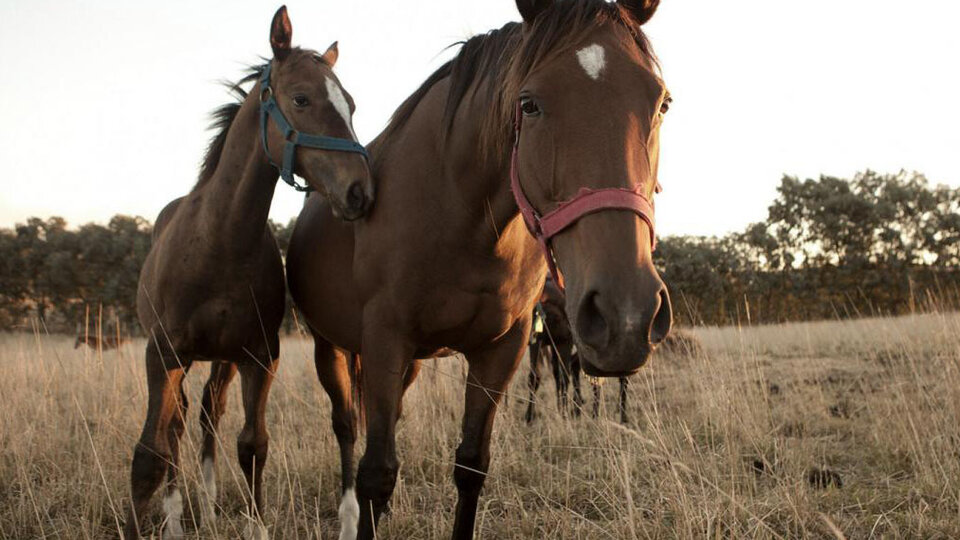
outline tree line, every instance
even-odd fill
[[[960,273],[960,189],[931,184],[921,173],[879,174],[868,170],[849,179],[826,176],[805,180],[783,176],[765,221],[752,224],[743,231],[719,237],[673,236],[661,239],[654,257],[673,298],[675,312],[683,324],[716,324],[820,319],[866,314],[900,314],[917,309],[917,303],[935,299],[955,307]],[[90,223],[72,230],[62,218],[31,218],[11,229],[0,229],[0,329],[29,329],[40,323],[49,332],[95,332],[102,319],[103,332],[139,333],[135,307],[139,270],[150,247],[152,225],[144,218],[116,215],[105,225]],[[270,222],[284,254],[293,228],[294,221],[284,224]]]

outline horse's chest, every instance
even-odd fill
[[[531,303],[536,287],[534,275],[529,283],[516,277],[530,274],[526,269],[502,262],[492,262],[488,260],[485,265],[482,261],[474,261],[462,267],[459,279],[436,285],[425,297],[424,307],[420,312],[420,328],[430,343],[463,350],[478,347],[494,341],[506,333],[527,310]]]
[[[490,342],[508,331],[517,318],[516,310],[512,308],[509,298],[499,294],[468,291],[451,287],[439,287],[427,297],[420,315],[420,329],[426,341],[432,345],[459,348],[470,348],[479,343]]]

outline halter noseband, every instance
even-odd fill
[[[364,146],[352,140],[321,135],[305,134],[294,129],[286,119],[280,110],[270,83],[271,66],[269,62],[260,77],[260,129],[262,144],[267,156],[268,161],[279,170],[280,177],[297,191],[308,192],[314,190],[311,186],[298,184],[293,176],[295,153],[297,146],[328,150],[357,153],[362,155],[365,159],[370,159]],[[267,139],[267,129],[268,117],[272,119],[286,141],[283,151],[282,166],[275,163],[270,156]]]
[[[550,272],[555,282],[562,290],[564,285],[552,253],[550,242],[552,237],[558,234],[588,214],[611,209],[633,211],[649,226],[651,249],[656,249],[654,205],[642,192],[643,186],[639,185],[634,189],[616,188],[606,188],[598,189],[582,188],[571,198],[558,204],[555,209],[542,215],[535,209],[526,196],[520,183],[518,167],[518,154],[522,116],[520,101],[516,102],[514,124],[514,143],[511,157],[510,172],[511,190],[529,231],[537,240],[543,252]],[[659,185],[655,189],[659,192]]]

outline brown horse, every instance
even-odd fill
[[[333,220],[328,205],[318,196],[307,199],[291,239],[287,264],[289,287],[314,335],[317,372],[333,403],[333,420],[344,460],[341,537],[352,535],[355,512],[359,512],[359,537],[370,539],[393,491],[399,468],[394,437],[403,390],[419,359],[450,349],[463,352],[469,364],[462,431],[454,475],[458,496],[453,537],[471,538],[479,497],[490,461],[489,445],[495,412],[527,344],[533,306],[539,297],[546,271],[543,250],[528,232],[511,179],[515,177],[531,206],[545,213],[588,187],[651,198],[657,184],[658,132],[669,98],[641,26],[655,13],[657,1],[632,0],[614,4],[598,0],[517,0],[523,20],[466,41],[455,59],[440,67],[399,109],[385,131],[369,145],[378,193],[377,205],[367,219],[349,225]],[[667,292],[651,261],[652,213],[599,208],[554,236],[550,245],[566,284],[566,305],[586,373],[601,376],[620,376],[638,371],[670,329],[671,315]],[[361,382],[368,440],[356,479],[356,501],[349,469],[355,437],[346,351],[363,355]]]
[[[86,345],[91,348],[96,349],[114,349],[130,341],[126,338],[122,338],[117,336],[106,336],[100,337],[92,335],[81,335],[76,338],[74,348],[77,349],[82,345]]]
[[[187,403],[181,387],[183,378],[194,360],[217,360],[205,397],[206,406],[201,416],[205,431],[203,454],[208,506],[215,502],[214,463],[216,444],[214,431],[226,396],[221,391],[238,368],[242,378],[245,424],[237,439],[238,457],[250,491],[251,516],[258,516],[262,505],[262,474],[267,455],[268,437],[263,415],[279,352],[278,333],[285,307],[283,266],[277,244],[266,223],[278,176],[274,163],[284,163],[281,173],[294,172],[306,179],[310,186],[326,193],[344,218],[361,217],[372,199],[372,180],[363,155],[312,148],[297,147],[288,161],[281,151],[287,141],[310,137],[327,140],[337,136],[339,146],[357,145],[351,125],[352,102],[332,71],[338,52],[335,43],[323,54],[291,46],[291,26],[285,7],[275,14],[269,33],[274,59],[234,86],[240,101],[223,107],[214,114],[220,131],[208,149],[198,183],[189,194],[170,203],[159,215],[153,234],[153,245],[141,271],[137,312],[149,339],[145,354],[149,397],[145,424],[134,454],[131,474],[132,504],[124,532],[127,538],[137,537],[148,502],[167,474],[164,503],[167,519],[163,537],[181,537],[182,501],[178,487],[179,449]],[[265,107],[273,104],[297,132],[284,134]],[[239,88],[240,83],[257,80],[248,96]],[[263,526],[254,526],[250,531],[259,535]]]

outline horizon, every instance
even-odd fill
[[[652,42],[675,101],[662,129],[660,180],[666,190],[656,198],[661,234],[721,236],[764,218],[783,175],[807,179],[823,175],[849,178],[866,168],[882,173],[920,171],[934,184],[960,185],[960,160],[951,158],[960,141],[955,125],[960,118],[960,79],[944,63],[960,46],[960,38],[950,26],[958,7],[923,0],[907,8],[897,2],[856,0],[839,6],[822,0],[798,6],[777,6],[754,0],[731,6],[702,1],[691,4],[664,3],[644,29]],[[6,84],[2,86],[0,142],[8,158],[0,199],[0,227],[11,227],[29,217],[61,216],[74,227],[88,222],[105,223],[115,214],[141,216],[153,223],[162,206],[192,189],[209,137],[209,112],[230,98],[217,81],[238,79],[247,63],[269,54],[268,27],[275,5],[241,2],[227,16],[215,7],[176,2],[147,8],[112,1],[94,6],[42,1],[0,7],[0,44],[7,53],[0,61]],[[341,44],[336,73],[358,104],[354,122],[361,143],[370,141],[384,126],[398,104],[458,49],[449,44],[519,18],[514,2],[454,3],[430,0],[411,5],[343,5],[288,2],[295,44],[322,50],[335,40]],[[302,197],[279,182],[270,217],[283,225],[298,213]]]

